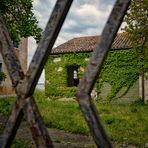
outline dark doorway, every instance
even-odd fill
[[[67,86],[70,87],[77,86],[79,84],[78,71],[78,67],[80,66],[73,65],[69,65],[71,66],[67,66]]]

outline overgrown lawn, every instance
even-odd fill
[[[148,105],[145,105],[140,102],[136,102],[132,104],[114,104],[96,103],[100,116],[109,135],[113,141],[126,142],[130,144],[141,145],[148,143]],[[83,117],[81,112],[79,106],[76,101],[52,101],[45,99],[44,93],[42,93],[36,92],[37,103],[39,107],[45,123],[48,127],[56,128],[60,129],[74,133],[89,134],[89,131]]]
[[[114,104],[96,103],[96,105],[98,109],[103,123],[110,137],[113,141],[121,142],[125,142],[131,144],[142,146],[148,142],[148,105],[145,105],[140,102],[136,102],[132,104]],[[78,133],[87,135],[89,134],[89,130],[85,122],[81,112],[79,106],[76,101],[55,101],[47,100],[43,92],[37,91],[36,90],[35,97],[37,101],[37,104],[42,115],[45,123],[47,127],[51,128],[55,128],[63,130],[74,133]],[[8,115],[9,111],[10,111],[11,105],[14,101],[14,99],[10,98],[8,99],[0,99],[0,114],[7,115]]]

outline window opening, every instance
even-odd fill
[[[78,86],[79,82],[78,73],[78,67],[80,66],[76,66],[70,65],[72,66],[68,66],[67,69],[67,86],[69,87]]]

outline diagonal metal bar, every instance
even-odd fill
[[[100,74],[101,68],[113,41],[125,15],[131,0],[117,0],[112,11],[110,16],[106,24],[101,37],[100,42],[97,47],[88,65],[85,73],[78,87],[77,94],[77,99],[78,101],[85,118],[91,131],[93,137],[98,147],[104,148],[105,147],[112,147],[111,143],[105,131],[103,126],[100,121],[97,110],[91,99],[90,94],[94,85],[97,76]]]
[[[51,50],[57,37],[60,30],[62,26],[68,12],[73,1],[74,0],[57,0],[57,2],[49,20],[42,38],[41,41],[40,41],[32,61],[30,65],[26,75],[23,81],[18,85],[17,90],[19,93],[23,94],[27,97],[32,95],[34,91],[36,85],[43,69],[45,64],[48,59],[48,57],[51,52]]]
[[[11,144],[16,134],[18,128],[20,124],[23,117],[23,113],[24,113],[26,117],[30,116],[28,115],[28,111],[32,117],[31,121],[27,118],[30,126],[31,131],[34,139],[38,147],[53,147],[47,130],[42,121],[42,119],[35,104],[33,97],[31,97],[26,100],[20,96],[18,96],[17,100],[14,105],[8,120],[5,126],[5,128],[3,132],[3,138],[1,142],[2,146],[0,144],[0,147],[6,148],[4,147],[10,147]],[[10,39],[6,28],[4,25],[2,18],[0,18],[0,49],[5,62],[8,70],[11,77],[12,82],[16,85],[20,79],[21,80],[24,76],[24,75],[20,65],[19,61],[16,56]],[[15,68],[14,70],[12,69]],[[33,125],[31,124],[34,123]],[[25,104],[25,108],[24,106]]]
[[[0,50],[3,58],[6,65],[11,79],[14,87],[15,86],[16,86],[20,79],[21,80],[24,76],[24,75],[20,65],[20,63],[17,57],[13,48],[13,46],[8,34],[7,28],[5,26],[3,21],[1,17],[0,18]],[[17,130],[20,124],[21,120],[23,116],[22,111],[18,107],[18,103],[16,102],[13,107],[12,111],[7,122],[6,127],[3,134],[3,147],[4,147],[11,144],[15,136]]]
[[[18,84],[19,80],[23,79],[24,75],[23,71],[22,71],[20,63],[18,57],[17,58],[16,53],[13,48],[12,42],[9,36],[7,29],[4,24],[3,19],[2,21],[2,17],[0,17],[0,50],[3,58],[6,64],[8,71],[10,77],[13,85],[14,87]]]
[[[52,148],[53,146],[45,126],[43,122],[33,97],[30,97],[24,100],[16,100],[8,120],[5,126],[5,128],[3,132],[2,141],[2,147],[5,148],[10,147],[16,134],[18,128],[21,122],[22,117],[23,119],[23,114],[24,114],[26,118],[30,128],[32,135],[33,138],[37,147],[48,147]]]
[[[3,131],[2,140],[2,145],[0,145],[0,147],[5,148],[10,147],[14,139],[18,128],[22,120],[23,116],[23,112],[19,106],[19,105],[18,101],[16,101],[10,114],[6,124],[5,126],[5,130]]]
[[[54,15],[52,15],[48,25],[47,24],[47,28],[49,27],[48,33],[53,33],[50,41],[51,45],[52,46],[53,46],[52,43],[53,44],[58,34],[64,20],[71,5],[72,1],[66,1],[66,3],[64,1],[60,0],[59,0],[56,5],[53,12]],[[5,126],[8,128],[4,128],[7,130],[4,130],[4,135],[6,135],[5,139],[7,139],[5,143],[11,143],[10,137],[12,137],[11,134],[13,133],[14,134],[16,133],[18,126],[14,126],[18,124],[15,122],[16,121],[18,121],[19,113],[21,112],[21,108],[18,111],[18,115],[17,113],[15,117],[13,117],[15,110],[12,110],[12,116],[9,117],[8,124],[6,125],[10,125],[12,123],[16,123],[11,125],[14,125],[12,126]],[[37,145],[40,144],[44,143],[47,144],[46,142],[48,141],[50,140],[47,137],[43,136],[45,138],[42,140],[47,139],[45,143],[44,141],[38,140],[43,138],[37,138],[34,134],[33,136],[36,141]],[[54,20],[59,21],[60,27],[58,26],[57,27],[59,28],[55,28],[54,31],[55,32],[50,31],[52,30],[52,25],[54,25]],[[36,107],[36,106],[31,106],[30,109],[32,109],[32,115],[36,115],[34,114],[38,115],[38,118],[35,119],[38,119],[39,119],[40,115],[36,113]],[[28,111],[23,108],[24,109],[24,113],[26,113],[26,117],[29,117],[27,118],[31,124],[29,125],[32,125],[33,119],[35,124],[36,122],[36,120],[34,120],[34,118],[31,120],[29,120],[30,118],[31,119],[29,115],[25,112]],[[23,100],[26,95],[21,95],[26,93],[23,93],[22,94],[18,91],[16,91],[16,92],[21,99],[19,100]],[[47,44],[48,42],[48,38],[46,38],[47,33],[45,29],[45,34],[43,42],[46,41]],[[31,130],[36,129],[37,129],[36,133],[37,133],[36,135],[41,135],[38,133],[37,132],[39,131],[40,133],[44,133],[46,132],[42,132],[43,130],[41,132],[35,127],[33,128],[31,127]],[[7,60],[6,63],[8,62],[8,69],[11,68],[9,69],[13,68],[11,66],[13,65],[9,64],[9,60],[5,59]],[[60,5],[58,4],[61,4],[62,8],[63,11],[60,10],[62,9],[58,9]],[[59,15],[58,20],[57,17],[58,15],[56,14],[56,10]],[[39,128],[41,128],[43,127],[38,124],[37,124]],[[29,105],[29,104],[31,105],[31,102],[27,104]],[[20,104],[18,107],[20,107],[22,106]],[[43,145],[39,145],[43,147],[45,146]],[[19,72],[20,68],[20,66],[18,69]],[[12,76],[12,81],[14,80]],[[42,121],[38,122],[37,123],[42,123],[40,122]],[[63,5],[63,4],[67,4],[65,5],[67,6]],[[11,56],[9,57],[13,59]],[[13,121],[12,122],[12,119],[15,120]],[[13,130],[16,132],[13,132],[12,132]],[[57,24],[59,23],[58,22],[56,22]],[[32,101],[31,98],[30,101]],[[33,102],[32,105],[34,105]],[[27,105],[26,109],[28,107]],[[16,62],[15,64],[17,65]],[[22,80],[20,83],[21,84]],[[25,102],[20,102],[23,103]],[[34,108],[35,110],[33,110]],[[36,116],[32,116],[34,117]],[[15,131],[14,129],[16,129]],[[33,131],[32,133],[34,133]],[[61,14],[63,15],[60,15]],[[44,64],[43,65],[44,67]],[[10,74],[11,76],[11,73]],[[31,113],[30,114],[31,116]],[[8,131],[10,132],[7,132]]]
[[[28,122],[30,129],[32,132],[32,136],[35,142],[36,142],[36,146],[42,148],[40,147],[53,148],[53,145],[51,140],[49,140],[48,135],[48,133],[44,124],[43,125],[43,120],[42,122],[41,117],[36,104],[34,99],[32,98],[28,98],[27,97],[26,102],[23,108],[24,114]],[[40,129],[42,130],[39,130]]]

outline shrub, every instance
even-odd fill
[[[0,72],[0,81],[4,80],[6,77],[5,73],[4,72]]]

